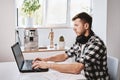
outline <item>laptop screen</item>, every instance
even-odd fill
[[[24,59],[23,56],[19,43],[18,42],[11,47],[16,61],[19,68],[20,70],[23,64]]]

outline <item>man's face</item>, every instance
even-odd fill
[[[78,18],[79,19],[74,20],[74,28],[73,28],[77,36],[80,36],[84,34],[86,30],[85,28],[85,24],[84,26],[85,22],[84,24],[82,20]]]

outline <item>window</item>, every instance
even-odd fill
[[[24,27],[26,22],[27,17],[26,19],[26,15],[24,15],[23,11],[22,13],[22,7],[24,0],[16,0],[17,8],[17,26],[22,27]],[[43,5],[44,7],[43,2],[45,0],[39,0],[40,6],[41,7],[37,10],[35,12],[33,16],[33,25],[36,26],[41,25],[43,22],[42,18],[43,20]]]
[[[67,11],[66,13],[67,9],[67,0],[48,0],[47,11],[47,23],[50,24],[62,24],[66,22],[66,17],[67,13],[66,15]],[[61,6],[58,6],[59,5]]]
[[[92,0],[39,0],[40,6],[41,4],[40,9],[35,12],[33,21],[33,25],[38,27],[42,26],[43,27],[50,27],[48,26],[52,27],[50,26],[55,27],[64,27],[62,26],[66,27],[71,26],[71,21],[72,17],[78,13],[83,12],[83,11],[86,12],[91,13],[92,11]],[[16,0],[17,6],[18,15],[17,22],[18,26],[21,27],[25,26],[25,23],[26,19],[21,10],[22,5],[24,0]]]
[[[70,11],[71,9],[70,16],[70,20],[78,13],[83,12],[92,13],[92,0],[71,0],[71,4]]]

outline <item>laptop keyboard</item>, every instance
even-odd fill
[[[25,60],[24,65],[22,69],[23,70],[27,70],[39,72],[45,72],[49,70],[47,69],[43,69],[39,68],[35,69],[32,68],[32,60]]]
[[[32,68],[32,60],[25,60],[23,68],[25,70],[31,70]]]

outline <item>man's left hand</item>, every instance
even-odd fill
[[[44,61],[35,61],[32,66],[32,68],[37,69],[37,68],[41,68],[45,69],[49,67],[49,63],[48,63]]]

